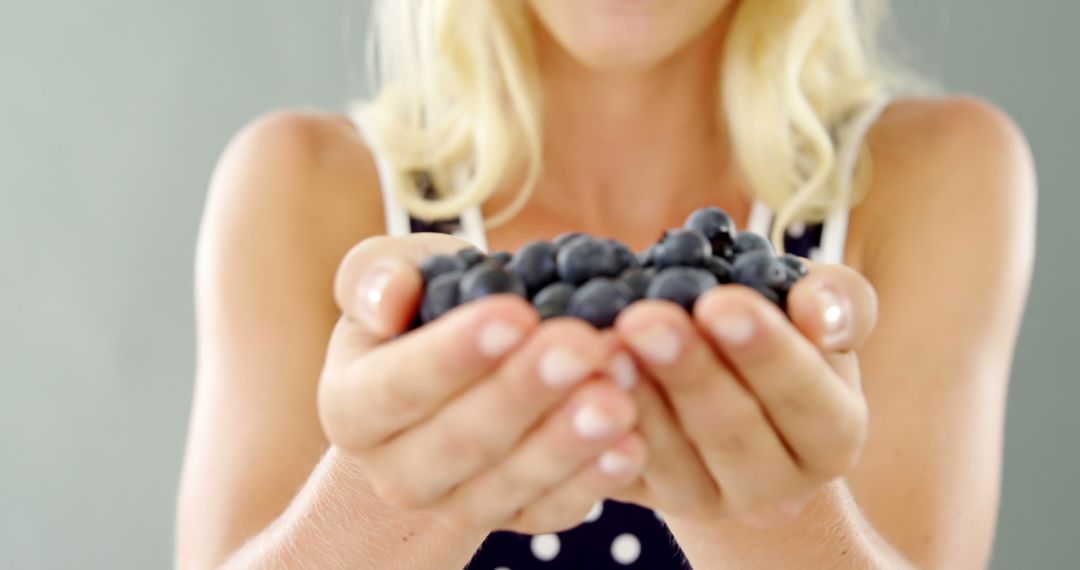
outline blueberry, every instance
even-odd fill
[[[616,250],[609,242],[585,237],[576,239],[558,251],[556,258],[557,269],[560,279],[576,286],[596,277],[613,277],[619,274],[618,260]]]
[[[511,263],[512,257],[510,253],[503,251],[499,251],[489,256],[489,259],[505,267]]]
[[[573,293],[566,314],[585,320],[598,329],[603,329],[611,327],[618,315],[631,301],[631,293],[626,285],[614,280],[606,278],[597,278],[591,280]]]
[[[507,271],[496,262],[488,260],[473,266],[463,274],[459,286],[459,303],[464,303],[494,294],[508,293],[527,298],[526,287],[518,276]]]
[[[783,287],[788,280],[788,267],[775,256],[761,251],[756,251],[739,257],[734,266],[734,282],[749,286],[755,286],[759,285],[774,290]]]
[[[679,304],[689,312],[700,295],[706,291],[718,285],[717,281],[713,274],[703,269],[690,267],[670,267],[659,272],[652,280],[647,291],[646,297],[654,299],[665,299]]]
[[[638,264],[642,267],[653,266],[655,263],[655,244],[637,254]]]
[[[559,235],[552,240],[557,249],[562,249],[574,241],[580,238],[590,238],[586,234],[579,232],[567,232]]]
[[[717,207],[710,206],[698,209],[688,216],[683,228],[698,231],[708,239],[713,249],[714,255],[730,257],[730,252],[736,236],[734,220],[725,211]]]
[[[709,257],[706,261],[704,268],[714,275],[714,276],[720,284],[732,283],[734,270],[732,264],[725,259],[714,255]]]
[[[533,298],[532,303],[539,313],[542,320],[544,320],[556,317],[566,315],[571,296],[575,293],[575,288],[570,284],[562,282],[554,282],[540,290]]]
[[[620,275],[619,280],[627,286],[632,294],[632,300],[638,300],[644,298],[648,289],[650,283],[656,272],[655,268],[629,268]]]
[[[614,250],[616,263],[618,270],[618,274],[630,268],[638,267],[638,260],[634,253],[624,244],[617,240],[606,240]]]
[[[711,246],[705,236],[694,230],[677,229],[666,232],[659,243],[655,245],[654,259],[656,266],[662,269],[677,266],[702,266],[712,253]]]
[[[534,241],[527,244],[517,252],[509,266],[510,270],[519,276],[526,286],[528,293],[532,295],[559,278],[555,260],[558,249],[553,243],[542,241]]]
[[[486,257],[484,253],[478,249],[473,247],[467,247],[457,252],[456,255],[465,263],[466,268],[470,268],[486,259]]]
[[[748,231],[742,231],[736,237],[732,248],[732,252],[736,261],[741,256],[751,252],[762,251],[772,255],[776,253],[771,242],[761,235]]]
[[[420,264],[419,269],[425,284],[432,283],[434,279],[443,274],[454,272],[463,272],[467,267],[465,261],[458,256],[444,255],[436,255],[425,260]]]
[[[792,281],[796,281],[808,274],[808,269],[802,259],[792,254],[788,253],[780,256],[780,261],[788,268]]]
[[[426,287],[419,311],[419,324],[423,325],[433,321],[458,305],[459,295],[459,284],[463,275],[463,271],[453,271],[436,276]]]
[[[763,296],[775,305],[779,307],[786,312],[786,302],[787,296],[786,291],[782,293],[772,289],[762,286],[752,286],[751,288]]]

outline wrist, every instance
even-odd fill
[[[718,518],[712,521],[680,519],[676,517],[664,517],[693,567],[703,569],[731,567],[762,568],[802,568],[813,567],[846,568],[911,568],[894,550],[879,537],[861,512],[844,480],[840,479],[822,486],[807,503],[798,516],[789,522],[765,529],[757,528],[737,520]]]

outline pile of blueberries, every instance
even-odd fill
[[[476,248],[466,248],[453,255],[437,255],[426,260],[419,266],[426,289],[413,327],[422,326],[461,304],[495,294],[515,294],[531,301],[543,320],[564,315],[581,318],[599,329],[609,328],[623,309],[639,299],[661,299],[672,301],[691,311],[697,297],[715,286],[733,283],[753,288],[785,311],[789,289],[808,272],[799,257],[788,254],[777,256],[770,241],[750,231],[736,232],[732,218],[719,207],[705,207],[690,214],[682,228],[665,231],[658,242],[636,255],[620,242],[579,233],[564,234],[551,241],[532,241],[513,255],[502,251],[488,256]]]

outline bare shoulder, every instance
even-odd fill
[[[204,243],[230,235],[241,243],[254,244],[257,238],[300,240],[324,262],[335,262],[358,240],[384,232],[381,197],[377,172],[371,153],[347,117],[314,111],[280,110],[258,117],[239,130],[229,142],[219,160],[211,182],[204,219]]]
[[[937,239],[954,241],[958,246],[995,248],[1006,244],[1028,249],[1033,236],[1036,189],[1034,164],[1028,142],[1016,122],[994,104],[968,95],[936,98],[902,99],[891,104],[871,130],[868,140],[873,166],[873,180],[866,198],[852,213],[853,263],[870,271],[894,253],[896,244],[921,231]]]
[[[234,136],[221,155],[210,186],[199,236],[195,285],[197,360],[196,387],[181,484],[177,521],[177,567],[213,567],[278,516],[310,474],[327,445],[317,415],[316,392],[329,338],[340,314],[333,296],[333,281],[339,264],[349,249],[359,241],[383,231],[381,200],[373,159],[347,120],[330,114],[282,110],[254,119]]]

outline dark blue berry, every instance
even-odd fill
[[[526,286],[528,293],[532,295],[559,278],[555,260],[558,249],[553,243],[542,241],[535,241],[527,244],[520,249],[509,266],[510,270],[519,276]]]
[[[454,272],[463,272],[467,267],[465,262],[459,256],[443,255],[436,255],[425,260],[419,265],[419,270],[425,284],[431,283],[434,279],[443,274]]]
[[[626,285],[614,280],[606,278],[596,278],[588,282],[576,291],[572,295],[566,314],[585,320],[598,329],[603,329],[611,327],[620,312],[631,302],[631,293]]]
[[[436,276],[426,287],[419,311],[419,324],[426,324],[438,318],[458,305],[459,297],[459,284],[463,275],[463,271],[453,271]]]
[[[616,264],[618,269],[618,274],[630,268],[638,267],[639,265],[637,257],[634,254],[625,244],[616,240],[605,240],[610,244],[614,251]]]
[[[786,290],[788,282],[789,269],[780,259],[767,252],[761,251],[755,251],[738,257],[734,267],[734,282],[755,288],[761,288],[776,291]]]
[[[470,268],[483,261],[487,258],[484,253],[478,249],[473,247],[467,247],[457,252],[456,255],[465,263],[466,268]]]
[[[678,304],[688,311],[692,311],[694,304],[699,296],[708,290],[718,285],[716,279],[713,274],[704,269],[689,267],[670,267],[659,272],[651,281],[646,296],[652,299],[664,299]]]
[[[655,268],[629,268],[620,275],[619,280],[627,286],[632,293],[632,300],[638,300],[644,298],[648,289],[650,283],[656,272]]]
[[[659,243],[654,246],[654,259],[656,266],[662,269],[677,266],[690,266],[701,267],[712,254],[711,246],[705,236],[694,230],[677,229],[666,232]]]
[[[655,252],[655,245],[653,245],[648,248],[638,253],[637,256],[638,264],[642,267],[646,267],[655,265],[655,260],[654,256]]]
[[[488,258],[505,267],[510,264],[513,256],[509,253],[504,251],[495,252]]]
[[[708,239],[713,249],[713,254],[724,257],[730,257],[730,252],[736,236],[734,220],[725,211],[717,207],[710,206],[698,209],[688,216],[683,228],[698,231]]]
[[[714,255],[707,259],[704,268],[714,275],[714,276],[720,284],[732,283],[734,270],[732,264],[725,259]]]
[[[786,306],[787,292],[781,292],[762,286],[752,286],[751,288],[763,296],[771,302],[786,312]]]
[[[788,253],[780,257],[780,261],[788,268],[789,272],[793,277],[792,281],[805,277],[808,273],[808,269],[802,259],[792,254]]]
[[[750,231],[742,231],[736,237],[732,250],[736,260],[741,256],[753,252],[765,252],[770,255],[774,255],[775,251],[771,242],[763,236]]]
[[[463,274],[459,286],[459,303],[464,303],[491,295],[506,293],[514,294],[527,299],[527,293],[525,287],[520,278],[504,269],[501,265],[489,260],[472,267]]]
[[[540,290],[533,298],[532,302],[543,320],[566,315],[568,306],[575,289],[572,285],[562,282],[554,282]]]
[[[589,238],[589,236],[580,232],[567,232],[569,233],[564,233],[557,236],[552,240],[557,249],[562,249],[571,243],[571,242],[580,238]]]
[[[560,279],[576,286],[596,277],[613,277],[619,274],[617,254],[611,244],[605,241],[588,238],[580,238],[572,241],[565,247],[559,250],[556,259],[557,269]]]

